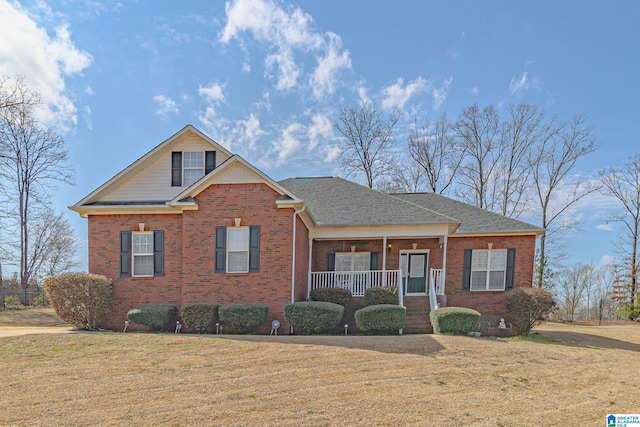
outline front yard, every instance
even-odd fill
[[[3,404],[0,408],[0,424],[9,425],[312,425],[477,425],[481,426],[604,425],[607,413],[640,413],[640,393],[636,372],[640,355],[640,325],[600,327],[549,324],[542,327],[543,335],[532,340],[420,335],[375,337],[359,336],[228,336],[224,337],[163,334],[81,333],[0,338],[0,377],[3,381]]]

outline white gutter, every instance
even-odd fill
[[[296,252],[296,237],[297,215],[303,212],[306,208],[303,204],[302,209],[298,210],[294,209],[293,218],[293,227],[292,250],[292,267],[291,290],[291,303],[295,303],[295,274]]]

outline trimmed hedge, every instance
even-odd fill
[[[548,292],[539,288],[518,288],[505,293],[503,299],[503,303],[508,316],[510,317],[519,335],[528,335],[531,329],[545,319],[555,308],[555,302],[552,295]]]
[[[329,302],[341,305],[346,309],[351,305],[352,299],[352,294],[349,289],[337,288],[317,288],[311,290],[310,295],[310,300],[313,301]]]
[[[219,307],[218,311],[219,319],[223,323],[225,328],[223,332],[232,333],[245,333],[254,332],[259,325],[266,321],[267,317],[268,309],[267,305],[257,304],[233,304]]]
[[[173,326],[172,324],[176,317],[179,309],[174,305],[166,304],[147,304],[130,309],[127,315],[127,319],[134,323],[147,326],[152,331],[159,331],[164,330],[169,331],[173,331]]]
[[[387,333],[397,333],[400,329],[404,328],[406,317],[406,307],[390,304],[381,304],[368,306],[355,312],[355,319],[357,327],[363,331],[367,331]]]
[[[476,331],[478,327],[480,319],[480,313],[472,309],[459,307],[445,307],[430,311],[430,319],[434,333],[439,334],[453,333],[454,334],[466,334],[469,332]]]
[[[389,305],[399,305],[398,291],[398,287],[373,287],[366,290],[364,296],[365,306],[378,305],[388,304]]]
[[[294,331],[308,334],[311,333],[320,333],[327,332],[338,325],[344,315],[345,307],[341,305],[329,302],[313,301],[307,302],[298,302],[285,305],[284,312],[284,317],[288,324],[293,327]]]
[[[219,306],[211,303],[191,303],[182,307],[180,315],[187,328],[201,334],[212,334],[216,332],[215,325],[219,322],[218,311]]]
[[[44,287],[46,294],[58,317],[64,321],[70,323],[77,329],[95,330],[98,319],[110,310],[113,287],[112,281],[105,276],[83,273],[68,273],[49,277],[44,280]]]

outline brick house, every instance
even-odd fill
[[[169,303],[179,307],[191,302],[236,303],[262,303],[269,307],[269,323],[278,318],[286,329],[282,311],[286,303],[305,300],[314,287],[343,287],[351,289],[356,307],[361,306],[365,289],[374,286],[401,286],[400,301],[408,310],[406,332],[429,332],[428,312],[439,305],[471,307],[488,316],[505,316],[501,298],[507,289],[532,286],[535,242],[542,229],[435,194],[383,194],[338,177],[292,178],[276,182],[240,157],[224,148],[189,124],[71,207],[88,221],[89,271],[114,279],[113,307],[100,326],[120,330],[130,308],[147,303]]]

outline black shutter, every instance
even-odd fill
[[[226,269],[225,261],[226,259],[226,226],[216,226],[215,245],[215,273],[225,273]]]
[[[470,291],[471,268],[472,260],[472,249],[465,249],[464,252],[463,270],[462,289],[465,291]]]
[[[370,270],[378,270],[378,252],[371,252],[370,257]]]
[[[131,231],[120,231],[120,277],[131,277]]]
[[[164,232],[161,230],[157,230],[153,232],[154,250],[154,276],[164,276]]]
[[[250,226],[249,252],[249,272],[259,272],[260,256],[260,226]]]
[[[171,183],[172,186],[182,186],[182,152],[172,152],[172,156]]]
[[[205,154],[205,174],[207,174],[216,168],[216,152],[214,151],[206,151]]]
[[[514,281],[515,257],[515,248],[508,248],[507,251],[507,257],[505,285],[505,290],[513,289]]]
[[[335,253],[333,252],[327,254],[327,271],[335,271]]]

